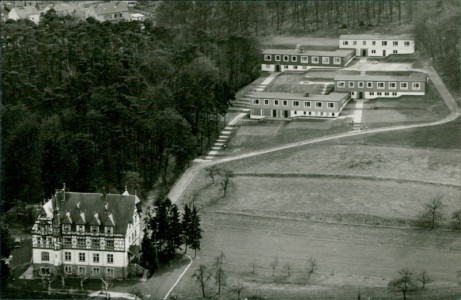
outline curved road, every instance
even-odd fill
[[[460,116],[460,110],[454,98],[448,90],[438,74],[434,68],[431,66],[426,69],[412,69],[412,71],[417,71],[426,73],[430,78],[450,111],[449,115],[439,121],[423,123],[413,125],[395,126],[374,129],[358,132],[351,132],[311,139],[270,148],[227,157],[213,161],[196,163],[185,172],[172,188],[168,196],[172,203],[177,202],[182,196],[187,188],[198,172],[205,168],[215,165],[227,162],[246,158],[265,154],[278,151],[301,146],[360,135],[376,133],[393,131],[424,127],[435,126],[450,122]],[[164,297],[163,299],[167,299],[170,293],[186,272],[182,272],[174,285]],[[187,268],[189,268],[193,261],[191,261]]]

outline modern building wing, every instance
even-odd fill
[[[413,35],[406,34],[398,35],[367,34],[366,34],[361,35],[341,35],[339,39],[339,47],[342,49],[355,49],[355,56],[365,56],[376,57],[387,56],[393,54],[410,54],[415,52],[415,40]]]

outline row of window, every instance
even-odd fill
[[[265,105],[270,105],[279,106],[280,101],[282,102],[282,106],[288,106],[288,100],[276,100],[264,99],[263,102],[262,101],[262,99],[254,99],[253,102],[254,105],[258,105],[261,103]],[[292,103],[292,107],[300,107],[300,103],[301,101],[291,101]],[[302,101],[303,102],[303,106],[309,108],[311,107],[311,101]],[[327,107],[332,109],[336,107],[334,102],[327,102]],[[322,108],[323,106],[323,102],[315,102],[315,107],[318,108]]]
[[[392,41],[392,45],[394,46],[398,46],[399,45],[399,41]],[[386,46],[388,45],[388,41],[382,41],[381,44],[382,46]],[[404,46],[410,46],[410,41],[404,41]],[[342,42],[343,45],[349,45],[349,40],[348,42],[347,40]],[[351,41],[352,46],[353,45],[357,45],[358,43],[358,41]],[[362,41],[362,45],[365,46],[367,45],[367,41]],[[376,41],[371,41],[371,45],[375,46],[376,45]],[[389,43],[390,45],[390,42]]]
[[[91,270],[91,276],[99,276],[100,274],[100,268],[98,267],[92,267]],[[40,270],[41,275],[50,275],[50,268],[48,267],[41,267]],[[86,267],[79,266],[78,269],[78,275],[86,275]],[[65,273],[70,274],[72,274],[73,269],[72,266],[65,265],[64,269]],[[114,276],[114,269],[112,268],[106,268],[106,276]]]
[[[393,50],[393,54],[398,54],[398,50]],[[371,50],[372,55],[373,54],[376,54],[376,50]]]
[[[297,62],[298,60],[298,56],[292,55],[293,56],[285,55],[274,55],[275,59],[275,61],[281,61],[282,57],[284,62],[289,62],[291,57],[291,62]],[[320,60],[320,56],[311,56],[311,63],[315,64],[319,64]],[[330,57],[323,57],[321,58],[322,64],[330,64]],[[309,63],[309,57],[307,56],[301,56],[301,63]],[[339,57],[334,57],[333,59],[333,63],[336,64],[341,64],[341,58]],[[264,56],[264,60],[267,61],[272,61],[272,56],[271,54],[267,54],[265,55]]]
[[[49,252],[41,252],[41,261],[44,262],[49,262],[50,260],[50,256]],[[112,254],[106,254],[106,263],[111,264],[114,262],[114,255]],[[79,254],[78,252],[78,261],[81,262],[86,262],[86,253],[84,253],[80,252]],[[65,252],[64,255],[64,261],[71,261],[72,259],[72,252]],[[100,261],[100,254],[98,253],[93,253],[93,263],[99,263]]]
[[[87,248],[86,239],[87,238],[82,237],[78,237],[77,240],[77,247],[80,248]],[[99,249],[101,244],[99,238],[91,238],[91,248]],[[113,249],[114,247],[114,240],[112,239],[105,239],[105,248],[108,249]],[[72,246],[72,238],[70,237],[65,237],[64,236],[63,241],[64,246]]]
[[[412,89],[417,90],[421,89],[421,84],[418,82],[413,82],[412,85]],[[337,83],[337,87],[341,88],[345,88],[347,86],[346,85],[345,81],[338,81]],[[389,82],[388,84],[388,88],[391,89],[396,89],[397,87],[397,83],[395,82]],[[400,82],[400,89],[408,89],[408,82]],[[380,89],[384,89],[385,87],[385,82],[377,82],[377,88]],[[350,88],[354,88],[355,86],[355,82],[353,81],[349,81],[348,83],[348,87]],[[358,82],[357,85],[358,88],[364,88],[365,83],[363,82]],[[373,88],[373,82],[367,82],[367,88]]]
[[[376,94],[377,96],[381,96],[382,94],[382,92],[377,92]],[[384,94],[385,96],[389,96],[390,94],[389,92],[385,92]],[[397,96],[397,93],[396,92],[392,92],[392,96]],[[373,92],[368,93],[371,95],[369,96],[374,96],[375,93]]]
[[[63,224],[62,227],[62,231],[65,233],[71,232],[71,224]],[[113,234],[114,230],[113,226],[105,226],[104,229],[104,233],[107,234]],[[85,225],[76,225],[76,232],[82,233],[86,232]],[[94,225],[90,226],[90,232],[96,234],[100,232],[100,226],[92,226]]]
[[[302,111],[302,115],[307,116],[328,116],[329,113],[325,112],[318,112],[306,111]],[[276,117],[277,116],[277,112],[276,110],[272,110],[272,117]],[[331,116],[334,117],[336,116],[336,113],[332,112],[334,113],[331,113]],[[293,111],[294,115],[298,115],[298,111]],[[262,115],[262,110],[261,113],[256,114],[258,115]],[[339,116],[339,113],[338,114]]]

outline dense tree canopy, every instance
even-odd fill
[[[189,36],[178,28],[153,26],[152,21],[138,22],[100,23],[93,19],[78,21],[69,17],[59,17],[50,9],[38,26],[26,20],[8,21],[2,30],[3,62],[2,76],[3,80],[2,137],[3,195],[7,205],[16,199],[32,202],[39,201],[51,194],[55,188],[65,182],[70,189],[81,191],[94,191],[105,187],[114,192],[120,192],[127,183],[125,174],[136,174],[145,189],[150,189],[157,180],[167,183],[186,166],[189,160],[207,150],[218,133],[220,117],[225,113],[236,89],[254,79],[257,74],[257,60],[259,51],[251,37],[242,37],[231,34],[218,40],[207,40],[206,49],[202,47],[203,42],[194,36]],[[245,50],[236,56],[234,48]]]

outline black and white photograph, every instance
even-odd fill
[[[176,1],[63,1],[1,0],[0,101],[0,299],[242,300],[394,300],[461,300],[461,0],[362,0],[226,1],[222,0]]]

